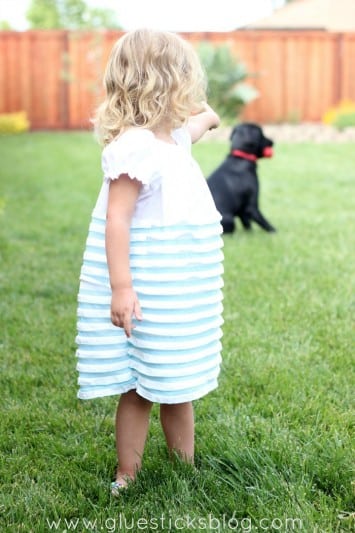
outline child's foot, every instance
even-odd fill
[[[117,497],[119,496],[121,492],[127,489],[128,485],[129,482],[133,481],[133,479],[126,475],[127,476],[118,475],[116,480],[111,483],[111,495]]]
[[[121,492],[127,488],[127,483],[120,481],[115,481],[111,483],[111,495],[115,497],[117,497],[119,496]]]

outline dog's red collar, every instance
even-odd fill
[[[252,161],[257,161],[257,157],[253,154],[252,154],[235,149],[236,150],[232,150],[231,155],[236,156],[234,157],[239,157]]]

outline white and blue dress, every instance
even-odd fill
[[[150,130],[134,128],[127,131],[104,148],[102,155],[104,181],[92,216],[81,270],[78,300],[77,369],[79,373],[79,398],[87,399],[124,393],[133,389],[141,396],[153,402],[173,404],[195,400],[217,387],[221,360],[223,260],[220,217],[199,166],[191,156],[191,141],[188,131],[183,128],[172,131],[172,136],[176,144],[170,144],[156,138]],[[130,235],[130,265],[134,287],[141,305],[143,320],[135,321],[131,337],[127,338],[123,330],[113,325],[110,318],[111,291],[105,249],[105,230],[108,193],[110,180],[119,178],[122,173],[140,181],[142,185],[132,220]]]

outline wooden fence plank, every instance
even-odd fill
[[[355,101],[355,34],[344,34],[342,37],[342,41],[339,50],[339,61],[342,66],[340,74],[340,99],[346,99]]]

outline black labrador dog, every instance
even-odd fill
[[[222,216],[223,233],[233,233],[235,229],[235,217],[239,217],[244,228],[250,230],[252,220],[260,225],[265,231],[272,232],[276,230],[265,218],[261,213],[258,206],[259,184],[257,173],[257,159],[264,157],[273,157],[273,141],[265,137],[260,127],[253,123],[241,123],[234,127],[230,135],[231,145],[231,151],[219,167],[206,179],[218,210]]]

